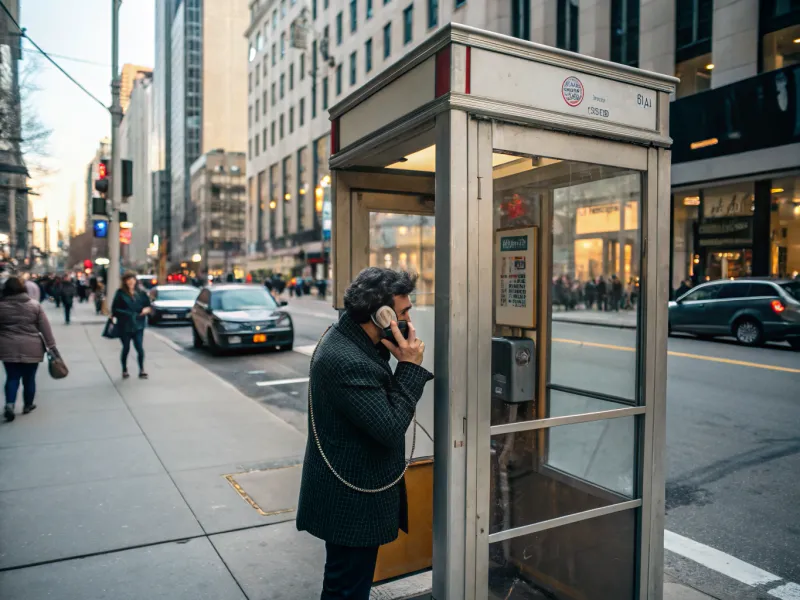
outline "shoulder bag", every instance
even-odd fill
[[[48,361],[48,370],[51,377],[55,379],[61,379],[67,377],[69,372],[65,362],[55,347],[48,348],[43,334],[39,331],[39,335],[42,341]]]

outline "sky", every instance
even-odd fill
[[[49,173],[44,177],[34,177],[30,184],[40,196],[34,200],[35,217],[40,218],[47,214],[51,224],[59,220],[62,231],[66,231],[71,200],[77,201],[81,216],[85,202],[86,168],[95,153],[100,139],[110,135],[111,125],[110,113],[85,94],[44,58],[27,42],[23,41],[23,60],[20,64],[20,72],[35,65],[33,81],[37,89],[22,111],[34,111],[42,123],[51,130],[46,158]],[[21,26],[27,30],[27,35],[49,54],[71,58],[53,57],[56,62],[108,107],[111,101],[111,14],[112,0],[21,0]],[[155,0],[123,0],[120,12],[120,36],[119,55],[120,67],[126,63],[152,67],[154,63]],[[55,227],[51,225],[51,244],[55,243]]]

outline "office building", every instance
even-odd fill
[[[144,268],[147,264],[147,250],[152,240],[153,204],[151,181],[152,162],[151,155],[151,143],[153,100],[152,90],[153,84],[152,72],[147,72],[140,78],[135,80],[128,108],[121,125],[120,136],[120,149],[122,159],[132,160],[132,173],[133,195],[123,200],[121,207],[127,216],[127,220],[132,226],[130,230],[130,244],[124,244],[124,256],[127,267]]]
[[[197,159],[190,169],[190,181],[191,211],[195,216],[185,234],[185,244],[192,260],[192,270],[219,277],[224,277],[231,272],[238,278],[244,277],[245,257],[245,219],[246,197],[245,177],[246,157],[244,152],[229,153],[221,149],[208,152]]]
[[[19,87],[19,72],[18,63],[21,57],[21,38],[17,27],[3,10],[0,14],[0,260],[14,259],[20,261],[27,256],[30,243],[31,213],[28,198],[27,171],[20,146],[22,122]],[[19,23],[20,17],[20,0],[11,0],[4,3],[11,16]]]
[[[453,21],[682,78],[672,105],[673,164],[673,288],[687,275],[699,280],[748,274],[792,276],[800,270],[800,77],[800,5],[782,0],[516,0],[509,2],[466,0],[410,2],[375,0],[311,0],[310,4],[283,0],[255,0],[250,3],[248,70],[248,263],[252,270],[266,269],[292,275],[325,273],[317,265],[327,261],[323,216],[329,142],[328,108],[392,64],[438,28]],[[581,272],[629,273],[635,278],[637,270],[624,264],[625,251],[602,223],[594,233],[589,219],[581,243]]]
[[[181,0],[178,4],[171,24],[170,69],[170,165],[171,183],[170,204],[171,220],[170,227],[171,263],[175,269],[191,257],[187,232],[194,227],[198,217],[193,210],[189,190],[191,165],[202,155],[214,149],[223,148],[230,152],[244,151],[247,141],[246,115],[241,107],[246,105],[247,64],[241,59],[247,53],[247,41],[242,35],[248,24],[247,0],[224,2],[197,0]]]
[[[152,76],[152,68],[129,64],[124,64],[121,70],[120,79],[121,83],[120,92],[120,99],[123,113],[126,113],[130,104],[131,96],[136,81],[148,76]]]

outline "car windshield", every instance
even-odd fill
[[[184,289],[158,289],[156,300],[173,301],[178,301],[182,300],[193,301],[199,296],[200,289],[188,287]]]
[[[800,301],[800,281],[793,281],[787,283],[781,284],[781,287],[791,296],[796,300]]]
[[[214,291],[212,295],[212,309],[224,311],[232,311],[250,309],[272,309],[277,308],[277,304],[273,298],[264,288],[258,287],[244,288]]]

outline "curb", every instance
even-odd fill
[[[554,315],[552,319],[554,322],[571,323],[582,325],[595,326],[600,327],[620,329],[628,329],[633,330],[638,329],[636,325],[608,323],[598,322],[586,320],[558,318]]]

